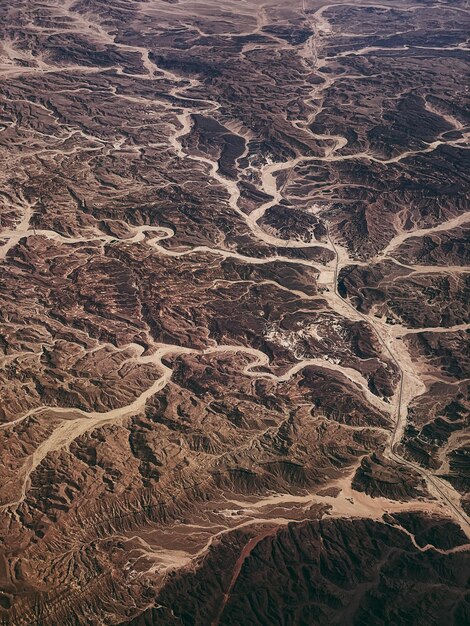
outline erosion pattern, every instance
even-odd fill
[[[1,54],[1,233],[1,510],[0,623],[5,626],[70,625],[462,624],[470,621],[466,590],[469,559],[468,317],[468,115],[465,86],[470,9],[464,0],[258,0],[6,0],[0,2]]]

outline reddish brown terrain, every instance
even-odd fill
[[[317,626],[448,626],[469,624],[470,518],[469,353],[469,114],[467,85],[470,6],[463,0],[111,0],[0,0],[0,299],[0,485],[0,626]]]

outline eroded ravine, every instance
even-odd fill
[[[190,132],[193,109],[189,108],[176,115],[179,127],[175,127],[169,141],[179,158],[201,162],[209,168],[209,173],[227,192],[229,206],[244,220],[254,237],[266,244],[287,248],[323,247],[332,251],[336,257],[326,266],[316,262],[279,256],[254,258],[231,251],[201,246],[182,251],[170,251],[159,244],[174,235],[171,229],[155,226],[134,227],[134,235],[123,241],[130,243],[146,242],[162,255],[177,257],[204,252],[235,258],[243,262],[266,263],[276,260],[327,270],[334,276],[329,289],[320,297],[327,301],[333,311],[352,320],[363,319],[373,328],[380,342],[400,371],[400,382],[391,408],[383,403],[367,389],[367,385],[355,371],[320,359],[303,359],[282,376],[269,375],[273,379],[286,380],[293,374],[310,365],[314,365],[336,370],[349,377],[353,383],[360,385],[371,404],[396,413],[396,419],[388,450],[390,457],[420,471],[461,518],[466,518],[442,492],[444,486],[435,484],[437,480],[421,468],[397,455],[396,450],[401,439],[406,419],[407,408],[411,401],[425,390],[425,385],[413,371],[413,362],[402,341],[396,338],[397,332],[406,333],[407,329],[400,325],[389,328],[385,323],[377,321],[372,314],[361,314],[337,293],[338,272],[342,267],[356,263],[345,248],[328,236],[328,242],[315,241],[309,242],[282,239],[264,231],[259,222],[268,210],[284,198],[276,176],[285,171],[291,171],[298,165],[310,162],[334,162],[346,160],[368,159],[385,164],[396,163],[412,155],[429,152],[443,144],[458,145],[460,140],[453,142],[437,141],[420,151],[408,151],[387,160],[380,159],[365,152],[343,156],[334,154],[344,145],[344,137],[333,135],[311,135],[318,139],[335,139],[336,145],[323,156],[307,157],[302,155],[262,167],[260,172],[261,190],[272,197],[247,216],[239,207],[240,191],[237,180],[229,180],[219,172],[218,163],[211,158],[188,154],[183,147],[183,139]],[[13,504],[17,506],[24,498],[28,478],[47,453],[64,446],[85,432],[110,421],[123,419],[144,408],[148,399],[160,391],[171,380],[172,370],[162,365],[161,359],[164,354],[185,354],[198,352],[175,346],[161,346],[153,355],[135,358],[138,363],[153,363],[165,373],[130,405],[104,413],[89,413],[66,408],[40,407],[15,420],[14,424],[37,412],[47,410],[60,414],[73,412],[82,416],[63,423],[32,457],[20,499]],[[34,235],[47,237],[62,243],[83,243],[98,240],[103,244],[115,242],[117,238],[100,234],[95,237],[65,237],[53,231],[33,230],[29,228],[33,208],[25,205],[24,218],[16,229],[1,234],[7,242],[4,247],[5,255],[21,238]],[[139,53],[151,79],[159,74],[178,83],[182,80],[178,75],[160,68],[149,60],[148,49],[116,43],[101,27],[96,27],[97,36],[102,40]],[[446,230],[466,223],[469,214],[463,214],[445,223],[425,229],[403,233],[396,236],[380,254],[385,256],[410,237]],[[315,34],[306,45],[306,50],[312,54],[316,63],[320,63],[320,54],[315,43],[318,31],[331,32],[331,28],[323,14],[332,4],[319,9],[312,17]],[[269,358],[257,350],[240,346],[219,346],[204,352],[243,352],[256,357],[252,367],[269,364]],[[199,84],[195,78],[180,87],[174,87],[171,94],[184,100],[188,88]],[[219,102],[205,100],[211,111],[216,112],[220,107]],[[146,232],[154,234],[152,239],[146,240]],[[321,68],[329,61],[321,59]],[[446,486],[446,491],[453,492],[452,488]],[[253,371],[249,375],[262,376]],[[419,268],[425,272],[425,265]]]
[[[308,313],[307,302],[318,301],[321,309],[352,322],[365,322],[373,331],[385,360],[393,363],[399,373],[399,383],[390,403],[370,391],[367,377],[358,367],[321,358],[296,358],[279,374],[268,370],[273,366],[267,353],[252,347],[229,342],[218,345],[210,338],[208,348],[196,349],[177,344],[153,342],[150,327],[145,328],[146,344],[128,343],[118,348],[100,339],[89,352],[105,345],[112,351],[130,351],[126,362],[133,366],[153,366],[156,375],[133,401],[112,410],[90,411],[60,406],[39,406],[2,425],[1,431],[20,425],[29,418],[53,418],[55,427],[27,458],[18,473],[19,490],[14,500],[2,508],[14,520],[19,520],[18,511],[28,498],[35,472],[55,453],[67,451],[74,441],[105,426],[125,426],[135,415],[142,415],[154,399],[171,385],[179,357],[234,356],[247,357],[239,373],[255,382],[285,383],[292,381],[305,367],[337,374],[370,406],[387,416],[386,426],[358,426],[346,424],[341,428],[379,432],[383,440],[388,436],[385,451],[387,457],[402,467],[408,467],[424,477],[430,492],[437,499],[406,502],[370,496],[352,489],[351,481],[361,459],[356,460],[347,475],[330,483],[339,492],[335,495],[321,495],[302,489],[300,494],[281,493],[225,498],[213,503],[219,517],[214,523],[211,517],[168,527],[168,533],[186,534],[187,543],[177,548],[147,543],[143,537],[110,534],[99,543],[111,539],[127,542],[138,540],[142,546],[139,558],[154,560],[147,572],[159,576],[176,569],[191,569],[226,534],[238,529],[260,527],[259,541],[292,522],[308,521],[310,507],[323,506],[333,518],[363,518],[383,521],[384,513],[411,511],[451,515],[468,533],[467,518],[460,505],[457,492],[448,484],[419,465],[403,457],[400,446],[410,404],[426,390],[428,380],[422,377],[403,337],[425,331],[442,333],[468,330],[468,324],[454,324],[446,328],[432,326],[409,329],[402,323],[391,325],[371,312],[364,314],[338,292],[338,274],[346,266],[367,266],[385,258],[394,261],[393,255],[405,241],[462,226],[469,221],[470,214],[466,213],[431,227],[399,231],[373,260],[358,262],[343,244],[340,233],[318,211],[317,216],[327,225],[328,237],[321,241],[283,238],[263,229],[263,219],[270,209],[290,197],[284,175],[302,176],[298,166],[358,161],[384,165],[395,164],[421,154],[429,155],[443,146],[460,147],[464,140],[445,140],[441,137],[419,150],[405,150],[390,159],[382,159],[367,151],[345,156],[340,154],[348,140],[340,134],[326,135],[311,132],[311,138],[319,141],[328,140],[323,155],[315,157],[300,155],[281,161],[261,163],[256,169],[257,191],[271,196],[248,214],[240,209],[240,183],[243,173],[241,161],[249,154],[249,142],[245,141],[244,154],[236,160],[237,179],[228,179],[222,172],[216,157],[192,155],[184,139],[193,131],[192,113],[209,114],[218,117],[221,106],[216,100],[189,97],[190,90],[204,87],[203,81],[183,79],[178,73],[158,67],[145,46],[121,44],[99,24],[95,28],[89,15],[76,18],[75,30],[90,29],[98,42],[139,55],[148,75],[137,77],[150,83],[161,79],[177,84],[168,93],[178,101],[162,107],[167,115],[170,151],[182,162],[194,163],[224,191],[220,204],[234,213],[253,240],[282,249],[324,248],[333,254],[332,262],[324,263],[274,254],[255,257],[221,244],[195,246],[171,244],[178,239],[176,229],[153,221],[151,225],[129,226],[126,235],[109,235],[95,227],[86,227],[83,234],[70,236],[45,228],[31,228],[35,207],[20,198],[18,225],[4,230],[0,238],[6,242],[1,250],[6,260],[17,245],[29,238],[44,239],[61,246],[93,244],[106,257],[114,248],[119,255],[122,249],[138,249],[157,258],[190,261],[213,256],[259,266],[273,262],[307,267],[317,273],[321,292],[312,295],[270,279],[227,280],[211,277],[211,286],[247,284],[273,287],[295,297],[300,310]],[[315,33],[298,52],[304,61],[320,70],[329,62],[315,40],[334,31],[324,14],[329,7],[346,5],[325,5],[315,13],[307,15],[308,2],[303,0],[305,19],[311,18]],[[127,141],[123,138],[113,142],[101,140],[81,131],[87,146],[74,148],[66,153],[72,156],[80,151],[120,151]],[[219,618],[229,600],[244,561],[258,541],[247,544],[235,566],[219,612]],[[119,93],[115,88],[112,97],[137,104],[151,105],[152,98]],[[305,131],[315,118],[315,113],[307,111],[301,119],[289,120],[293,128]],[[403,265],[412,274],[438,273],[441,266]],[[312,101],[334,83],[335,77],[324,73],[325,82],[312,88]],[[42,60],[37,69],[17,70],[18,76],[56,71]],[[267,21],[267,11],[261,10],[256,29],[243,31],[244,36],[259,33]],[[419,546],[410,530],[396,526],[423,552],[437,550],[433,545]],[[243,126],[235,119],[225,125],[235,136]],[[63,70],[93,73],[92,69],[76,64]],[[17,624],[32,624],[33,613],[24,613]],[[239,452],[256,444],[256,433],[244,443]],[[145,144],[128,142],[127,148],[138,152]],[[72,603],[76,593],[85,594],[85,585],[80,592],[67,587]],[[463,268],[451,265],[445,267],[447,272],[465,272]],[[72,2],[64,5],[64,13],[74,14]],[[289,44],[275,37],[283,51],[291,48]],[[440,551],[445,555],[463,550],[459,547]],[[201,37],[208,34],[199,26],[195,29]],[[252,44],[244,44],[241,55],[249,51]],[[117,75],[133,77],[117,67]],[[87,542],[77,539],[78,552]],[[47,151],[48,155],[60,154],[55,147]],[[380,48],[358,50],[365,55]],[[48,350],[52,344],[46,341],[39,347]],[[7,357],[13,362],[19,353],[15,352]],[[120,518],[118,507],[113,514]],[[215,460],[224,459],[222,452]]]

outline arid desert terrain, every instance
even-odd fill
[[[470,4],[461,0],[0,0],[0,556],[0,626],[459,626],[470,623],[470,523],[469,346],[470,256],[468,54]]]

